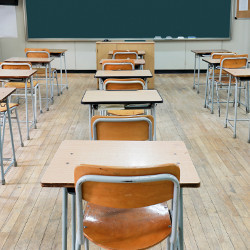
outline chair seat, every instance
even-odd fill
[[[18,89],[24,89],[25,87],[25,82],[9,82],[5,84],[4,87],[14,87]],[[39,81],[33,80],[33,85],[34,87],[37,86],[38,82]],[[27,83],[27,88],[30,88],[31,87],[30,82]]]
[[[44,68],[34,68],[32,69],[37,70],[36,74],[40,76],[43,75],[41,76],[45,76],[46,70],[45,72],[46,69]],[[56,68],[51,68],[51,72],[56,71]],[[49,69],[47,69],[47,75],[48,73],[49,75]]]
[[[159,243],[160,242],[171,234],[171,224],[168,207],[166,203],[158,204],[146,207],[129,209],[121,209],[102,207],[88,202],[85,211],[83,224],[84,228],[84,235],[91,241],[104,248],[111,249],[141,249],[149,247]]]
[[[6,103],[1,103],[0,106],[0,112],[6,112],[7,110],[7,108]],[[9,108],[12,108],[18,106],[18,104],[16,103],[9,103]]]
[[[144,110],[138,110],[134,109],[136,110],[108,110],[108,114],[119,116],[131,116],[138,115],[142,115],[144,114]]]

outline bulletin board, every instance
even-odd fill
[[[236,0],[236,18],[250,18],[250,0]]]

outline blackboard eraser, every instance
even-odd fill
[[[105,39],[101,42],[110,42],[110,40],[109,39]]]
[[[160,36],[156,36],[155,35],[154,40],[161,40],[163,38]]]
[[[177,39],[184,39],[184,37],[182,36],[178,36]]]
[[[188,39],[196,39],[196,36],[188,36]]]

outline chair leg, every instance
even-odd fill
[[[34,89],[34,106],[35,108],[34,109],[35,117],[35,121],[37,124],[37,86],[35,86]]]
[[[40,113],[44,112],[42,111],[42,107],[41,94],[40,86],[38,83],[38,89],[39,99]]]
[[[228,94],[226,108],[225,122],[224,127],[227,128],[228,118],[229,103],[230,99],[231,91],[231,76],[230,76],[228,88]]]
[[[219,93],[218,83],[216,81],[216,90],[217,100],[218,114],[220,118],[220,106]]]
[[[5,131],[6,120],[7,112],[8,111],[4,112],[3,116],[2,131],[2,139],[1,137],[2,141],[3,142],[1,142],[3,146],[4,141]]]
[[[84,244],[85,250],[89,250],[89,241],[86,237],[85,240]]]
[[[55,75],[57,86],[57,92],[58,96],[60,96],[60,92],[59,88],[58,79],[57,71],[55,71]]]
[[[15,107],[16,120],[17,122],[19,133],[21,145],[21,147],[25,147],[24,146],[22,138],[21,130],[20,125],[18,114],[17,108]]]

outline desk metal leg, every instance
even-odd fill
[[[26,79],[25,82],[25,100],[26,116],[26,120],[27,136],[27,140],[28,140],[30,139],[29,134],[29,124],[28,109],[28,98],[27,89],[28,79]]]
[[[246,86],[246,96],[247,104],[246,102],[247,107],[246,110],[248,114],[249,112],[249,107],[250,109],[249,102],[249,81],[247,81]]]
[[[17,166],[16,158],[15,153],[14,141],[13,137],[13,133],[11,120],[11,116],[9,108],[9,101],[8,99],[10,98],[7,98],[6,103],[7,110],[8,116],[9,127],[11,140],[12,148],[13,158],[13,162],[14,166]]]
[[[72,193],[71,194],[71,211],[72,227],[72,250],[75,250],[76,232],[76,207],[75,209],[76,195]]]
[[[48,64],[46,64],[45,72],[46,82],[46,107],[47,111],[49,111],[48,96],[48,73],[47,75],[48,68]]]
[[[35,108],[36,106],[34,102],[34,96],[33,87],[34,89],[33,80],[33,76],[31,76],[30,81],[31,81],[30,85],[31,89],[31,96],[32,102],[33,118],[34,126],[35,130],[37,128],[36,123],[37,118],[36,115],[36,108]]]
[[[50,100],[52,105],[54,101],[53,97],[54,93],[54,80],[52,84],[51,80],[52,76],[51,69],[51,63],[49,63],[49,76],[50,90]]]
[[[208,86],[208,82],[209,78],[208,80],[209,76],[209,63],[208,65],[206,79],[205,95],[205,99],[204,108],[208,107],[207,106],[207,96]]]
[[[195,89],[195,85],[196,85],[195,81],[196,73],[196,62],[197,56],[195,53],[194,62],[194,76],[193,89]]]
[[[197,89],[197,94],[199,94],[199,90],[200,78],[200,60],[201,56],[199,54],[198,59],[198,76]]]
[[[184,240],[183,223],[183,188],[180,188],[180,192],[179,209],[179,238],[180,250],[183,250],[184,248]]]
[[[61,80],[60,78],[61,84],[61,95],[62,93],[62,89],[63,91],[62,86],[62,53],[60,56],[60,76]]]
[[[65,72],[66,84],[66,89],[68,89],[68,85],[67,74],[66,59],[65,53],[63,53],[64,59]]]
[[[239,83],[237,78],[236,77],[235,92],[235,104],[234,108],[235,108],[234,120],[233,137],[236,138],[236,131],[237,115],[237,108],[238,104],[237,106],[238,100],[237,101],[238,93],[238,83]]]
[[[62,250],[66,250],[67,248],[67,221],[68,205],[68,194],[66,186],[64,189],[63,187],[63,195],[62,212]]]
[[[154,135],[153,140],[156,141],[156,117],[155,106],[157,105],[153,104],[152,105],[152,109],[151,107],[152,113],[152,115],[154,119]]]
[[[4,171],[3,162],[3,152],[2,147],[3,149],[2,139],[1,132],[2,128],[1,130],[1,124],[0,127],[0,159],[1,163],[0,161],[1,165],[1,179],[2,185],[5,185],[5,180],[4,175],[5,175]]]
[[[227,128],[228,118],[229,103],[230,98],[231,86],[231,81],[232,77],[231,74],[229,80],[228,93],[227,102],[226,109],[225,122],[224,127]]]
[[[89,104],[89,136],[90,140],[92,140],[91,127],[91,121],[93,113],[93,109],[91,104]]]
[[[214,109],[214,75],[215,67],[213,64],[213,68],[212,83],[212,87],[211,102],[211,114],[215,113],[214,112],[213,107]]]

